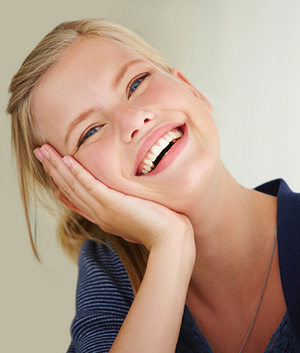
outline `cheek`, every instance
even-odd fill
[[[99,143],[95,143],[88,146],[86,146],[76,155],[76,159],[96,178],[102,182],[106,185],[110,187],[115,188],[118,178],[120,175],[120,165],[117,153],[117,151],[112,148],[111,144]]]
[[[174,110],[182,110],[183,105],[186,105],[187,100],[190,96],[191,92],[188,90],[181,84],[171,77],[159,76],[155,76],[154,78],[148,86],[146,91],[139,98],[142,104],[145,104],[151,107],[153,105],[157,109],[165,109],[169,111]]]
[[[155,102],[157,106],[157,104],[161,105],[162,107],[166,105],[167,105],[174,110],[181,106],[180,105],[181,100],[183,100],[183,93],[180,86],[175,85],[170,83],[173,83],[171,82],[167,82],[157,81],[149,87],[148,93],[148,97],[150,97],[151,101]]]

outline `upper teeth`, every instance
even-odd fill
[[[141,173],[146,174],[150,172],[153,169],[154,165],[153,163],[162,151],[168,146],[170,142],[174,141],[182,137],[183,133],[179,130],[177,129],[173,129],[175,130],[170,131],[164,135],[160,138],[156,142],[151,148],[149,151],[141,164]]]

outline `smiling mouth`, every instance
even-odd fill
[[[157,166],[162,159],[169,151],[176,142],[183,136],[183,131],[179,128],[175,128],[177,129],[173,129],[165,134],[160,138],[156,142],[151,148],[140,165],[138,169],[137,175],[145,175],[151,173]]]

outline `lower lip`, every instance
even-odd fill
[[[141,175],[141,176],[145,177],[149,176],[153,176],[161,172],[170,166],[173,162],[179,155],[182,151],[186,145],[188,136],[186,127],[185,125],[181,127],[183,134],[183,135],[171,148],[165,156],[163,157],[154,170],[147,174]]]

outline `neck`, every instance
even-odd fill
[[[222,312],[224,302],[227,306],[229,301],[236,302],[237,297],[241,297],[242,293],[247,293],[255,287],[255,283],[248,280],[254,277],[257,283],[261,282],[260,276],[252,276],[254,270],[263,276],[276,230],[276,221],[277,201],[274,197],[240,186],[231,176],[221,163],[215,179],[210,181],[211,185],[205,190],[211,190],[210,193],[201,193],[201,201],[195,197],[193,207],[188,208],[193,211],[187,214],[193,225],[194,229],[197,255],[188,295],[188,299],[195,297],[201,300],[207,307],[219,307]]]

